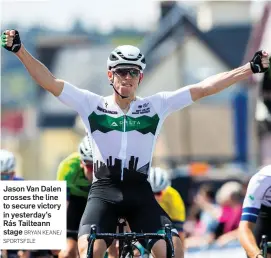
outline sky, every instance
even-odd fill
[[[30,1],[20,0],[0,0],[2,3],[2,23],[18,20],[23,26],[33,25],[35,23],[46,25],[47,27],[61,29],[70,28],[75,18],[81,18],[86,27],[97,26],[102,30],[106,31],[119,24],[129,27],[134,27],[145,29],[155,25],[160,14],[158,2],[149,0],[138,0],[134,1],[124,0],[44,0],[34,0]]]
[[[75,19],[80,18],[86,28],[95,27],[102,31],[107,32],[119,25],[122,27],[144,29],[153,29],[156,25],[160,15],[159,2],[152,0],[27,0],[0,0],[1,4],[1,20],[2,24],[18,21],[23,27],[27,27],[36,24],[44,25],[52,29],[69,30],[71,27]],[[190,0],[188,4],[193,5],[200,1],[193,1]],[[259,0],[254,0],[254,2],[263,2]],[[252,9],[255,10],[254,6]]]

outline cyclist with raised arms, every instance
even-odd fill
[[[143,78],[143,72],[146,66],[144,56],[137,47],[127,45],[118,47],[109,55],[107,63],[108,73],[108,78],[113,88],[113,95],[105,97],[101,96],[87,90],[80,89],[63,80],[55,78],[47,68],[30,54],[22,44],[18,31],[12,30],[6,30],[1,37],[3,47],[9,51],[14,52],[24,65],[36,83],[54,95],[62,102],[78,112],[81,117],[90,138],[93,152],[94,168],[94,176],[87,204],[80,224],[78,244],[80,256],[82,258],[86,257],[88,243],[87,239],[92,224],[96,224],[99,232],[115,232],[118,217],[123,216],[127,219],[132,231],[154,233],[162,229],[166,223],[171,223],[170,219],[155,199],[150,185],[147,179],[151,164],[153,151],[157,136],[166,117],[173,112],[181,109],[204,97],[215,94],[242,80],[249,78],[254,73],[262,73],[268,70],[269,64],[268,53],[261,51],[256,52],[251,62],[233,70],[212,76],[196,84],[184,87],[174,91],[166,91],[144,98],[136,97],[136,90]],[[166,243],[162,240],[152,242],[152,253],[155,258],[166,257]],[[94,258],[103,258],[107,248],[112,241],[96,240],[94,247]],[[173,229],[173,240],[175,251],[175,258],[179,258],[184,256],[182,243],[175,229]],[[195,58],[191,52],[191,58]]]
[[[243,205],[242,215],[241,220],[239,226],[239,239],[249,258],[263,258],[263,255],[260,249],[260,244],[262,235],[267,235],[269,241],[271,241],[271,165],[267,165],[261,169],[250,179],[246,194]],[[271,258],[271,250],[269,250],[269,258]]]

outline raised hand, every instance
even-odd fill
[[[22,44],[20,39],[19,32],[16,30],[5,30],[1,35],[1,43],[2,47],[3,47],[9,51],[16,53],[20,50]]]
[[[251,69],[253,73],[262,73],[266,72],[269,68],[270,64],[269,59],[269,54],[265,51],[264,51],[260,50],[262,51],[257,51],[254,56],[250,62]]]

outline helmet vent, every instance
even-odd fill
[[[119,58],[113,54],[110,55],[110,59],[111,61],[115,61],[119,60]]]

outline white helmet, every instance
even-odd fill
[[[149,179],[152,189],[154,193],[159,192],[163,190],[170,185],[170,182],[168,174],[166,171],[159,167],[152,167],[150,170]]]
[[[144,70],[146,66],[145,59],[144,55],[141,53],[140,49],[134,46],[130,45],[122,45],[124,46],[119,46],[114,50],[113,50],[108,58],[107,63],[108,70],[110,70],[118,65],[134,65],[139,67],[142,71]]]
[[[14,171],[16,163],[15,158],[12,152],[2,149],[1,148],[0,155],[1,169],[1,173],[4,172],[5,172],[9,173]]]
[[[79,145],[79,149],[78,151],[80,155],[81,160],[85,160],[93,162],[93,158],[91,145],[89,139],[87,135],[82,139],[82,140],[80,144]]]

